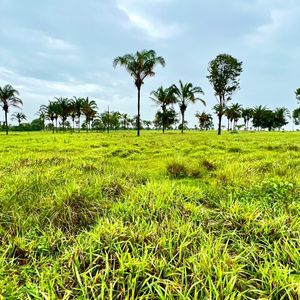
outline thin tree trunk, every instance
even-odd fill
[[[52,120],[52,132],[54,135],[54,120]]]
[[[219,115],[218,118],[218,135],[221,135],[221,127],[222,115]]]
[[[7,111],[5,111],[5,123],[6,131],[6,135],[8,135],[8,124],[7,115]]]
[[[184,125],[184,112],[181,112],[182,116],[182,124],[181,133],[183,133]]]
[[[165,116],[166,112],[164,108],[163,110],[163,121],[162,119],[163,123],[163,125],[162,123],[163,127],[162,129],[164,134],[165,130]]]
[[[137,126],[137,136],[140,136],[140,89],[142,88],[138,87],[137,86],[138,92],[138,111]]]

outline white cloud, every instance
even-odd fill
[[[173,24],[170,25],[164,24],[158,21],[151,20],[142,15],[132,11],[129,9],[124,5],[118,4],[117,6],[119,10],[126,14],[131,24],[132,24],[136,27],[144,31],[150,38],[165,39],[170,38],[176,36],[180,31],[179,27],[177,25]]]

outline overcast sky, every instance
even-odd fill
[[[117,56],[143,49],[153,49],[166,60],[165,68],[157,67],[155,77],[146,79],[142,91],[142,118],[152,120],[156,109],[149,99],[149,93],[160,85],[168,86],[181,80],[203,87],[207,108],[198,103],[187,108],[187,116],[190,126],[196,122],[194,115],[196,111],[209,111],[216,102],[213,91],[207,80],[207,67],[210,60],[220,53],[228,53],[242,61],[244,70],[241,77],[241,88],[233,97],[233,102],[238,102],[246,106],[265,105],[271,108],[285,106],[291,109],[296,105],[294,90],[300,86],[300,0],[103,0],[0,0],[0,86],[9,83],[19,90],[24,103],[24,112],[32,119],[41,104],[45,104],[54,97],[88,96],[96,100],[101,111],[105,110],[109,104],[111,109],[136,115],[136,90],[132,80],[123,68],[112,68],[112,61]]]

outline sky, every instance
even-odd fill
[[[29,120],[35,118],[40,105],[46,104],[55,97],[88,96],[96,101],[100,111],[106,110],[109,104],[110,109],[134,115],[137,109],[137,93],[132,79],[122,67],[113,68],[112,62],[115,57],[145,49],[153,49],[166,60],[165,69],[157,65],[155,77],[146,79],[142,88],[141,119],[153,120],[157,108],[149,98],[150,92],[161,86],[167,87],[181,80],[202,88],[205,92],[206,108],[200,103],[188,106],[186,115],[191,127],[196,124],[195,113],[203,111],[209,112],[217,102],[212,88],[207,79],[209,62],[221,53],[228,53],[244,63],[240,81],[240,90],[233,95],[232,103],[241,103],[244,107],[262,105],[272,108],[284,106],[292,110],[296,105],[294,90],[300,86],[299,66],[300,62],[300,0],[102,0],[25,0],[0,0],[0,86],[11,83],[20,93],[20,97],[24,103],[23,110]],[[0,120],[4,119],[2,112]]]

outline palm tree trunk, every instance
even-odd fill
[[[52,120],[52,132],[54,135],[54,120]]]
[[[7,114],[9,112],[5,111],[5,123],[6,131],[6,135],[8,135],[8,127]]]
[[[182,125],[181,129],[181,133],[183,133],[184,125],[184,112],[183,111],[181,112],[182,116],[182,124],[180,125]]]
[[[162,123],[163,127],[162,129],[164,134],[165,130],[165,122],[166,112],[164,108],[163,111],[163,120],[162,118],[163,123],[162,121],[163,125]]]
[[[137,136],[140,136],[140,91],[141,87],[139,86],[137,87],[138,91],[138,111],[137,126]]]
[[[228,117],[228,125],[227,129],[229,132],[230,128],[230,119]]]
[[[219,115],[218,118],[218,135],[221,135],[221,127],[222,115]]]

